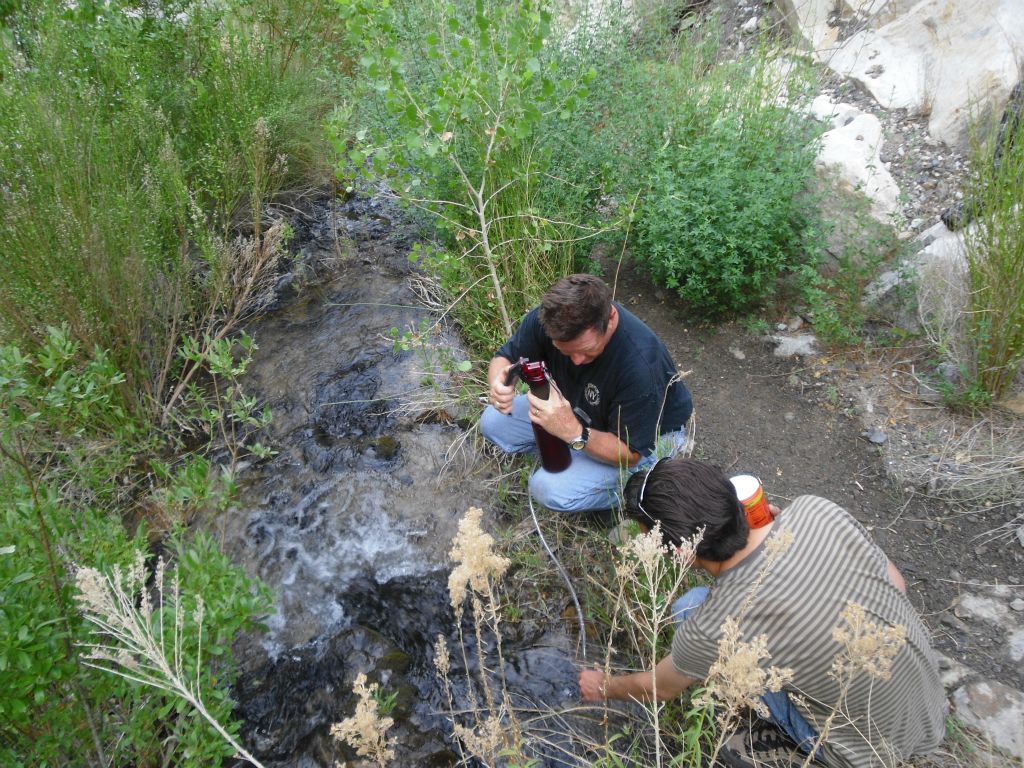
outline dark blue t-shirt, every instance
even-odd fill
[[[602,353],[590,363],[578,366],[556,349],[541,325],[538,307],[527,313],[512,338],[499,349],[496,354],[515,362],[522,356],[532,361],[544,361],[563,395],[574,408],[579,408],[591,418],[591,429],[614,433],[633,450],[645,456],[650,453],[658,436],[682,429],[692,412],[691,394],[681,381],[670,382],[676,374],[676,368],[664,344],[642,321],[616,303],[620,322]]]

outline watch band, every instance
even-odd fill
[[[590,431],[589,426],[583,425],[581,435],[569,443],[572,450],[580,451],[584,450],[589,439]]]

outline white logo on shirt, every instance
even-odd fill
[[[585,388],[585,398],[588,404],[592,406],[597,406],[600,402],[600,393],[598,387],[592,383],[588,383]]]

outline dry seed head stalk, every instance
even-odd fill
[[[682,567],[689,567],[693,562],[696,555],[696,549],[703,537],[704,529],[700,529],[692,538],[683,540],[678,547],[673,550],[672,557],[676,565]]]
[[[791,546],[795,537],[791,530],[782,530],[777,532],[774,536],[770,536],[765,543],[765,569],[774,564]]]
[[[476,730],[458,724],[454,724],[454,732],[456,736],[465,746],[468,752],[487,762],[497,755],[501,749],[506,746],[506,727],[497,715],[491,714],[487,719],[482,721]]]
[[[107,578],[97,570],[89,567],[79,567],[75,573],[75,579],[78,592],[75,597],[80,611],[87,612],[100,616],[115,616],[116,612],[111,591],[108,588]]]
[[[832,674],[841,679],[850,679],[859,672],[863,672],[869,676],[883,680],[890,679],[892,662],[906,642],[906,628],[902,625],[890,626],[869,621],[863,607],[850,601],[840,615],[840,623],[833,631],[833,639],[842,645],[843,649],[833,662]]]
[[[718,658],[709,670],[707,692],[714,701],[725,706],[719,717],[721,723],[728,723],[736,713],[747,708],[754,709],[760,716],[767,717],[769,713],[760,697],[767,691],[777,691],[793,678],[792,668],[762,667],[760,662],[770,658],[767,646],[767,635],[759,635],[749,642],[743,642],[738,620],[730,617],[722,624]]]
[[[165,590],[165,567],[162,559],[157,565],[154,588],[160,606],[173,610],[175,631],[165,633],[163,619],[147,595],[144,553],[138,552],[127,571],[115,565],[109,577],[90,567],[78,567],[75,572],[78,610],[90,625],[97,642],[84,645],[86,665],[167,693],[184,701],[199,715],[243,758],[259,768],[263,767],[211,713],[205,704],[200,678],[185,677],[183,663],[184,610],[176,572],[169,595]],[[202,637],[203,628],[201,624],[205,610],[201,597],[197,596],[196,610],[190,615],[197,623],[187,628]],[[202,660],[197,652],[195,663],[198,669]]]
[[[381,767],[394,758],[394,750],[386,738],[386,732],[394,723],[393,718],[381,716],[378,710],[378,703],[373,695],[378,687],[376,683],[366,686],[366,675],[360,672],[353,684],[353,691],[358,697],[355,713],[350,717],[331,726],[330,733],[333,738],[349,743],[360,756],[373,758]]]
[[[461,615],[462,604],[466,596],[467,585],[477,594],[489,594],[491,581],[499,579],[510,565],[510,560],[494,553],[493,549],[494,539],[480,528],[480,523],[483,513],[480,508],[471,507],[459,523],[459,528],[448,556],[457,563],[449,577],[449,588],[451,604],[457,615]]]
[[[794,538],[793,531],[782,529],[776,531],[765,540],[763,564],[755,579],[751,584],[744,602],[738,614],[738,621],[742,621],[748,611],[752,605],[767,575],[780,558],[786,553],[793,543]]]
[[[669,547],[663,543],[660,524],[659,520],[648,532],[629,539],[624,548],[624,554],[628,557],[634,558],[642,568],[649,572],[658,567],[662,562],[665,555],[669,553]]]
[[[265,145],[269,141],[270,133],[266,119],[261,116],[255,121],[254,132],[255,137],[260,143]]]
[[[443,636],[438,635],[434,648],[435,652],[434,663],[436,668],[443,676],[447,677],[450,671],[450,658],[446,641]]]

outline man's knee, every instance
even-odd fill
[[[567,497],[565,493],[565,484],[557,482],[559,476],[548,473],[541,469],[531,475],[528,485],[531,496],[541,505],[553,511],[562,512],[574,511],[571,498]]]
[[[507,453],[521,453],[535,451],[536,445],[533,428],[526,416],[527,405],[525,397],[517,396],[513,404],[513,415],[508,415],[499,411],[492,406],[488,406],[481,415],[479,423],[481,433],[485,439],[494,444]]]
[[[529,478],[529,492],[537,502],[553,511],[571,513],[609,508],[617,505],[617,499],[612,489],[595,488],[592,484],[583,485],[571,472],[550,473],[540,468]]]
[[[479,422],[480,431],[484,438],[493,443],[500,444],[500,436],[502,432],[503,423],[502,420],[509,418],[491,406],[487,406],[481,415]]]

